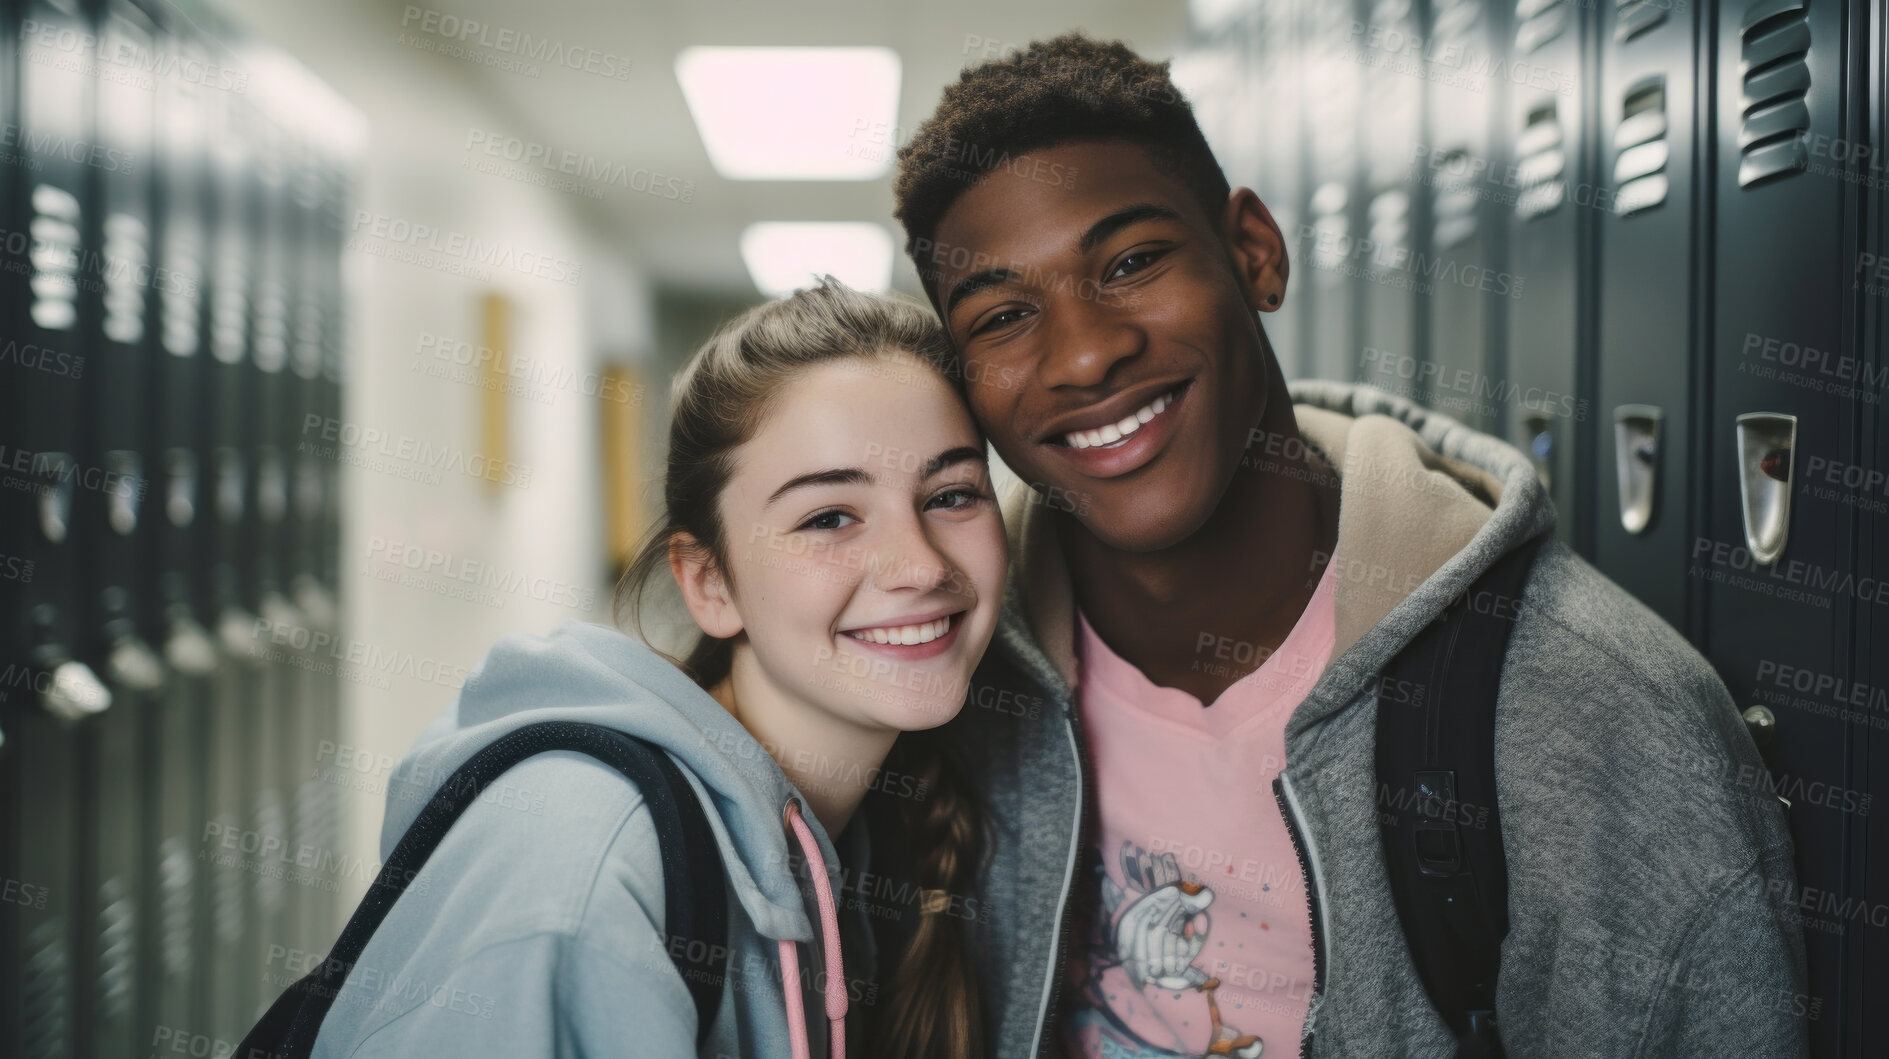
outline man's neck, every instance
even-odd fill
[[[1197,532],[1175,546],[1153,553],[1132,553],[1109,548],[1071,517],[1059,513],[1055,523],[1071,575],[1074,594],[1085,618],[1112,650],[1142,671],[1154,684],[1185,690],[1210,706],[1226,688],[1260,666],[1289,634],[1310,601],[1337,538],[1338,489],[1334,470],[1306,453],[1289,400],[1271,401],[1260,425],[1261,436],[1277,439],[1267,450],[1292,455],[1242,461],[1217,508]]]

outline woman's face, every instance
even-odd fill
[[[959,396],[935,370],[913,354],[896,352],[872,358],[848,358],[815,367],[783,389],[759,432],[736,453],[735,472],[721,498],[732,611],[774,693],[871,728],[918,730],[945,723],[960,710],[973,672],[996,627],[1007,566],[1004,526],[991,489],[983,439]]]

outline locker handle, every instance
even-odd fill
[[[187,607],[177,607],[169,617],[169,630],[164,646],[164,658],[174,670],[189,676],[206,676],[215,670],[217,664],[216,643],[205,628],[190,616]]]
[[[1736,427],[1740,493],[1746,542],[1754,560],[1763,566],[1775,563],[1785,548],[1790,524],[1791,483],[1796,417],[1775,413],[1755,412],[1737,416]]]
[[[137,691],[155,691],[164,683],[164,665],[158,654],[139,637],[128,635],[119,638],[112,644],[107,659],[107,672],[115,684]]]
[[[1626,531],[1633,534],[1643,533],[1650,523],[1656,497],[1658,454],[1658,438],[1662,409],[1650,405],[1628,404],[1615,409],[1616,461],[1621,522]]]
[[[50,714],[66,722],[75,723],[104,711],[112,705],[112,693],[84,663],[69,658],[50,666],[51,678],[41,696],[41,706]]]

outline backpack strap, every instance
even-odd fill
[[[323,963],[287,989],[241,1043],[236,1054],[296,1059],[309,1056],[325,1015],[379,925],[466,808],[499,776],[524,759],[553,750],[581,751],[612,766],[637,785],[652,816],[660,846],[665,905],[665,941],[668,952],[691,995],[697,1015],[697,1047],[702,1047],[719,1007],[727,925],[724,864],[703,809],[678,767],[653,743],[598,724],[550,720],[517,728],[477,752],[442,784],[394,849]]]
[[[1506,867],[1496,795],[1494,745],[1495,705],[1503,657],[1521,602],[1521,588],[1545,535],[1521,544],[1494,564],[1386,665],[1380,685],[1376,721],[1376,769],[1380,831],[1389,884],[1412,959],[1432,1003],[1457,1037],[1457,1057],[1495,1057],[1504,1054],[1494,1016],[1501,943],[1508,930]]]

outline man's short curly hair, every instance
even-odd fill
[[[947,86],[938,107],[897,154],[899,168],[894,184],[896,216],[907,233],[906,252],[928,277],[917,250],[934,241],[937,224],[959,196],[993,170],[1010,165],[1027,152],[1078,141],[1127,140],[1145,147],[1155,164],[1186,183],[1209,218],[1217,217],[1231,189],[1187,102],[1169,77],[1169,63],[1144,60],[1120,41],[1100,42],[1074,31],[1029,45],[1025,50],[963,70],[957,83]]]

